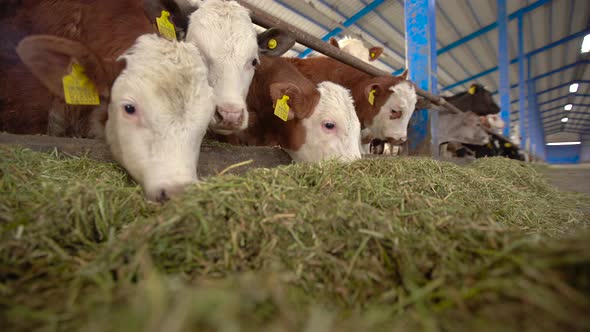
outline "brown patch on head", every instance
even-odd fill
[[[362,128],[364,128],[372,124],[373,119],[379,112],[383,106],[387,101],[393,92],[389,88],[406,80],[395,76],[380,76],[366,80],[362,86],[356,86],[352,91],[355,102],[355,108],[360,121]],[[374,89],[374,102],[372,106],[369,102],[369,95]],[[400,114],[392,114],[393,119],[401,117],[401,112],[396,112]]]
[[[383,52],[383,48],[381,47],[371,47],[369,50],[369,61],[374,61],[379,58],[382,54]]]

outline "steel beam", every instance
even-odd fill
[[[537,92],[537,96],[539,96],[549,92],[563,88],[567,86],[568,88],[571,84],[575,83],[584,84],[590,84],[590,80],[586,80],[576,81],[574,80],[569,82],[560,84],[556,86]],[[518,103],[519,99],[518,98],[511,101],[511,104]]]
[[[476,38],[488,32],[493,30],[498,27],[498,22],[495,22],[484,27],[479,30],[472,33],[438,50],[437,53],[439,55],[443,54]],[[508,19],[511,20],[515,19],[544,5],[551,2],[551,0],[540,0],[526,7],[520,9],[509,15]]]
[[[527,125],[526,121],[527,117],[526,100],[525,102],[526,90],[527,88],[525,82],[525,65],[524,42],[523,19],[520,15],[517,22],[518,28],[518,64],[519,86],[519,123],[521,139],[521,145],[523,145],[527,138]]]

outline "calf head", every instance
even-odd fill
[[[383,52],[383,47],[374,47],[368,48],[364,45],[362,41],[354,38],[346,37],[339,41],[332,37],[329,41],[331,45],[341,49],[342,51],[351,55],[365,62],[369,63],[375,61]]]
[[[207,71],[196,46],[186,43],[169,41],[154,35],[143,35],[137,39],[136,43],[117,60],[103,61],[95,56],[83,45],[77,42],[52,36],[34,36],[26,38],[19,44],[18,51],[22,59],[53,93],[63,98],[62,77],[70,71],[74,62],[84,66],[86,75],[93,81],[108,107],[108,119],[106,123],[106,138],[114,157],[143,188],[148,199],[162,201],[181,191],[185,185],[197,181],[196,169],[201,142],[214,109],[213,93],[206,80]]]
[[[483,126],[491,130],[498,131],[503,129],[505,125],[504,121],[503,121],[499,115],[500,114],[489,114],[485,116],[480,116],[480,119]]]
[[[483,128],[480,120],[478,116],[472,112],[465,112],[457,114],[441,111],[439,114],[438,121],[439,141],[440,143],[451,142],[457,142],[469,144],[483,145],[489,142],[489,135]]]
[[[186,40],[199,48],[209,71],[208,78],[216,96],[216,110],[210,124],[211,129],[221,134],[229,134],[246,128],[248,123],[248,114],[246,106],[246,96],[256,68],[260,63],[259,52],[269,56],[275,56],[283,54],[294,44],[295,40],[287,34],[275,29],[269,30],[258,36],[249,15],[249,11],[234,1],[206,0],[201,3],[198,10],[191,14]]]
[[[367,133],[370,133],[371,139],[380,139],[393,144],[400,144],[406,141],[407,137],[407,127],[410,119],[414,111],[417,100],[417,96],[414,85],[410,82],[406,80],[407,72],[404,72],[400,77],[391,76],[376,77],[356,87],[354,91],[357,102],[357,113],[364,127],[368,129]]]
[[[463,111],[470,111],[475,113],[478,115],[482,115],[495,114],[500,112],[500,109],[493,99],[492,94],[481,85],[479,84],[473,84],[467,91],[445,99],[449,102]]]
[[[271,85],[271,96],[275,101],[285,95],[289,95],[293,111],[291,117],[294,121],[286,127],[285,134],[289,136],[289,141],[282,145],[295,162],[316,162],[333,159],[345,161],[352,161],[361,157],[360,144],[360,123],[355,113],[353,101],[349,91],[342,87],[331,82],[321,82],[313,94],[304,94],[300,88],[292,84],[286,83],[275,83]],[[302,101],[308,99],[307,103]]]

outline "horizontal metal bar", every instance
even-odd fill
[[[493,30],[498,27],[498,22],[493,23],[488,25],[446,46],[441,48],[437,52],[437,56],[445,53],[484,34],[488,32]],[[526,7],[524,7],[514,12],[507,17],[510,21],[515,19],[529,12],[546,4],[551,2],[551,0],[540,0]]]
[[[572,81],[555,86],[538,92],[537,95],[537,96],[556,90],[564,87],[569,86],[574,83],[585,84],[590,84],[590,80],[581,80],[579,81]],[[511,101],[511,104],[517,103],[519,101],[518,97],[517,99]]]

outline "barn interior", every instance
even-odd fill
[[[257,33],[280,27],[297,41],[282,57],[305,59],[328,56],[372,76],[401,75],[407,69],[419,100],[407,127],[407,141],[387,147],[387,141],[372,140],[369,151],[355,161],[298,162],[280,146],[241,146],[206,137],[199,147],[197,173],[199,181],[186,187],[179,195],[156,203],[146,198],[145,187],[116,156],[105,139],[0,132],[0,325],[3,331],[433,331],[590,331],[590,88],[590,0],[234,0],[249,11]],[[497,107],[490,115],[475,114],[485,124],[486,144],[448,140],[441,135],[440,116],[476,113],[451,100],[485,90]],[[352,39],[383,51],[365,61],[332,44]],[[0,31],[10,24],[21,6],[36,3],[16,0],[0,3]],[[196,9],[204,3],[222,0],[186,0]],[[479,145],[493,152],[479,156]],[[0,44],[3,52],[14,45]],[[46,12],[48,16],[69,14]]]

